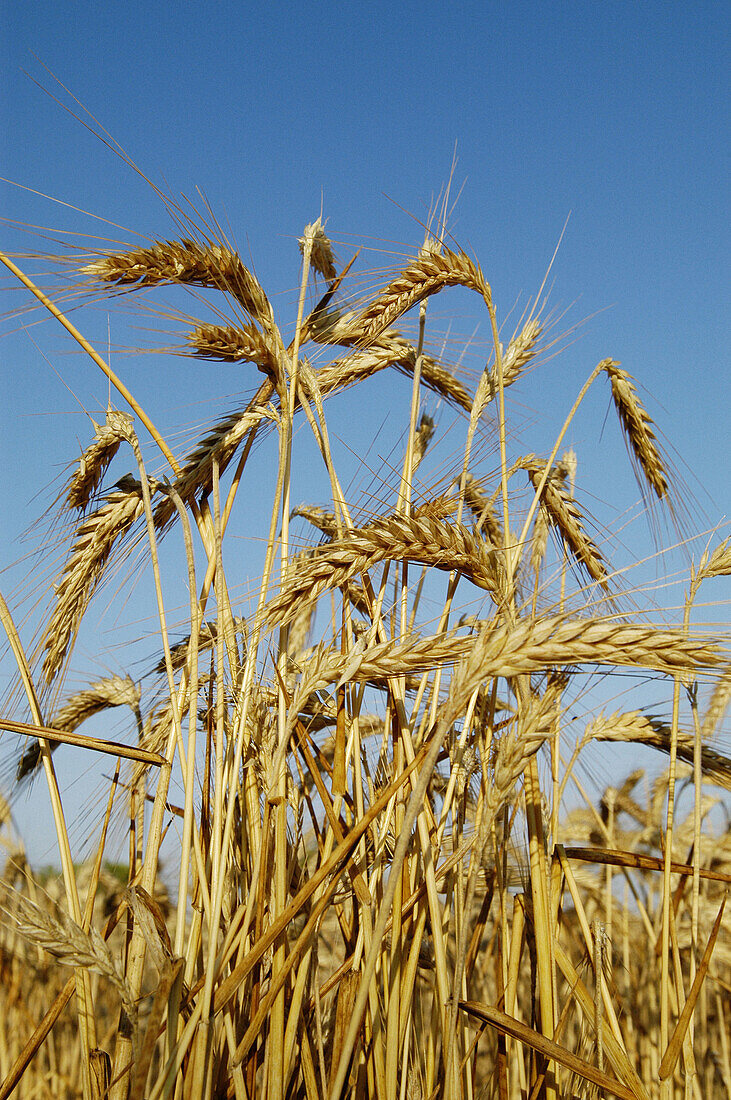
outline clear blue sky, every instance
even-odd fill
[[[0,52],[2,168],[0,241],[7,252],[54,248],[20,229],[20,223],[52,227],[62,237],[92,232],[134,242],[132,231],[163,239],[177,232],[152,190],[42,88],[82,113],[44,68],[44,64],[103,125],[147,175],[174,196],[202,191],[284,313],[291,312],[298,272],[296,238],[322,207],[342,259],[359,243],[400,254],[420,244],[426,210],[449,176],[455,145],[458,159],[453,189],[463,191],[449,225],[458,243],[481,261],[502,315],[537,291],[566,219],[571,216],[553,271],[550,305],[558,311],[571,307],[562,327],[584,321],[563,356],[546,364],[514,395],[527,428],[544,415],[558,420],[595,362],[611,355],[640,380],[651,411],[675,449],[674,462],[700,504],[699,526],[713,526],[729,513],[728,235],[728,9],[723,3],[372,3],[76,3],[3,2]],[[1,461],[4,501],[0,569],[24,553],[16,538],[49,502],[47,487],[89,437],[87,423],[50,363],[90,410],[105,405],[106,388],[95,370],[49,322],[24,331],[14,317],[4,320],[0,345]],[[165,428],[184,423],[203,383],[227,395],[239,387],[232,372],[131,355],[116,366]],[[615,495],[606,478],[623,446],[613,422],[596,442],[607,409],[606,394],[596,399],[573,441],[596,497]],[[103,349],[110,324],[112,344],[144,342],[147,335],[123,336],[124,316],[104,309],[73,316]],[[14,184],[80,207],[131,230],[115,230]],[[472,334],[472,315],[458,295],[454,337]],[[24,294],[3,277],[3,315],[23,303]],[[14,568],[0,574],[0,586],[11,597],[22,573]],[[637,493],[628,471],[617,490],[627,506]],[[10,675],[3,655],[1,689]]]

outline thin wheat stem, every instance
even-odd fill
[[[141,887],[152,895],[157,872],[160,845],[162,840],[163,822],[174,754],[177,743],[182,746],[180,711],[175,685],[162,591],[159,562],[149,484],[136,433],[130,428],[128,439],[137,460],[140,478],[161,635],[163,643],[172,715],[171,726],[164,752],[166,762],[160,769],[141,874]],[[138,922],[135,922],[128,960],[127,978],[133,1000],[139,996],[146,952],[146,940]],[[119,1034],[113,1063],[117,1084],[112,1087],[109,1100],[126,1100],[127,1088],[126,1071],[131,1051],[131,1041],[125,1034]]]
[[[47,296],[6,256],[0,251],[0,260],[34,295],[41,303],[62,325],[100,368],[128,404],[135,415],[145,426],[163,454],[176,476],[180,475],[180,468],[164,440],[150,419],[126,387],[107,364],[89,343]]]
[[[188,648],[189,692],[191,703],[188,709],[189,728],[184,781],[185,792],[183,829],[174,946],[175,954],[181,956],[184,952],[184,946],[191,844],[194,827],[195,770],[197,730],[197,718],[195,702],[198,696],[198,644],[201,619],[199,602],[196,596],[197,589],[191,529],[186,510],[180,498],[170,485],[168,489],[180,517],[188,569],[188,577],[191,625]],[[172,1027],[172,1012],[168,1026]]]

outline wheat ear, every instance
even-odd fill
[[[364,682],[421,672],[443,665],[461,663],[456,673],[462,679],[467,696],[495,677],[508,678],[578,665],[602,665],[648,668],[669,676],[716,667],[724,663],[724,651],[710,638],[687,638],[682,631],[599,619],[567,619],[561,616],[553,616],[510,627],[496,626],[494,621],[487,621],[479,632],[466,637],[455,635],[407,636],[399,642],[388,641],[344,655],[334,649],[320,647],[312,653],[306,664],[292,704],[292,711],[303,710],[311,693],[341,681]]]
[[[76,530],[70,554],[55,590],[55,606],[43,636],[43,643],[46,653],[43,663],[43,672],[47,683],[51,682],[58,671],[77,632],[81,619],[95,588],[101,579],[113,549],[144,511],[140,485],[130,478],[130,487],[107,494],[99,508],[85,517]]]
[[[266,607],[266,620],[269,626],[288,621],[296,611],[301,600],[314,601],[323,593],[338,587],[384,560],[415,561],[448,571],[457,570],[479,587],[494,593],[498,587],[494,549],[468,529],[460,525],[447,523],[423,507],[410,517],[399,515],[386,517],[367,527],[350,531],[341,539],[335,540],[316,550],[298,573]]]
[[[462,252],[456,253],[438,246],[434,247],[427,246],[420,251],[419,256],[396,277],[366,309],[355,322],[355,330],[360,341],[365,343],[379,335],[405,313],[426,298],[450,286],[462,285],[481,294],[486,301],[491,299],[490,289],[480,268]]]
[[[35,946],[42,948],[65,965],[95,972],[109,980],[119,993],[126,1009],[132,1012],[132,1020],[136,1015],[136,1008],[122,971],[101,935],[93,927],[87,932],[63,912],[58,919],[22,894],[16,892],[14,900],[17,910],[14,927]]]
[[[175,490],[184,502],[189,503],[199,496],[205,496],[212,491],[214,461],[218,461],[220,473],[225,470],[248,432],[257,427],[264,420],[278,415],[268,403],[274,392],[274,383],[267,379],[244,409],[236,410],[219,420],[196,446],[186,460],[175,483]],[[161,531],[170,523],[175,513],[175,508],[168,495],[160,496],[154,512],[156,528]]]
[[[542,332],[542,327],[536,319],[528,321],[521,332],[510,342],[502,360],[503,384],[504,388],[511,386],[522,375],[537,352],[536,344]],[[497,367],[493,366],[489,376],[489,395],[488,400],[493,400],[498,391]]]
[[[276,376],[278,363],[276,351],[264,335],[253,325],[228,326],[201,323],[186,336],[188,346],[197,357],[232,362],[246,361],[254,363],[268,374]]]
[[[311,267],[328,281],[334,280],[337,275],[334,255],[331,242],[327,236],[319,217],[315,222],[306,226],[302,237],[298,241],[301,254],[304,255],[306,240],[310,249],[309,262]]]
[[[714,735],[725,714],[731,700],[731,664],[724,671],[717,681],[703,719],[702,728],[702,738],[705,742]]]
[[[699,566],[697,579],[698,583],[703,580],[721,576],[731,575],[731,539],[727,539],[709,554],[704,554]]]
[[[591,740],[633,742],[647,744],[667,754],[671,752],[671,730],[667,723],[655,717],[634,711],[630,712],[618,712],[608,715],[601,713],[586,727],[583,742]],[[703,745],[701,749],[701,767],[706,780],[731,791],[731,759],[722,753]],[[678,736],[676,750],[678,758],[692,765],[694,757],[694,737],[680,732]]]
[[[387,367],[392,366],[409,376],[413,376],[416,360],[416,348],[397,331],[388,329],[369,342],[366,349],[357,351],[349,357],[335,360],[321,368],[316,375],[323,395],[356,383]],[[422,379],[427,386],[454,404],[469,412],[472,406],[472,396],[451,372],[431,357],[424,355],[421,360]],[[346,347],[357,343],[356,330],[346,326],[337,339],[328,342],[343,343]]]
[[[108,408],[104,425],[95,425],[95,438],[81,455],[77,467],[66,488],[66,504],[68,508],[83,511],[96,491],[108,467],[126,436],[127,430],[133,419],[128,414]]]
[[[613,400],[631,452],[639,468],[643,471],[645,479],[656,495],[661,500],[667,496],[668,489],[667,472],[664,462],[657,445],[652,420],[639,399],[632,376],[620,368],[618,364],[608,360],[604,368],[610,380]]]
[[[544,485],[541,497],[541,503],[545,509],[547,517],[575,558],[586,570],[592,579],[606,585],[608,576],[604,561],[598,548],[583,529],[579,508],[575,500],[561,484],[562,479],[558,473],[556,476],[549,476]],[[532,456],[526,456],[522,461],[523,467],[527,472],[533,486],[537,489],[544,472],[544,464]]]
[[[263,289],[254,275],[245,267],[237,253],[212,241],[181,240],[157,242],[150,247],[122,252],[109,252],[81,267],[80,272],[95,282],[130,287],[150,286],[162,283],[191,284],[219,289],[233,295],[254,321],[268,327],[274,324],[272,308]]]
[[[464,503],[475,518],[477,529],[485,532],[489,541],[496,546],[501,546],[505,543],[502,527],[492,502],[483,491],[480,482],[473,475],[468,473],[465,478],[464,487]]]

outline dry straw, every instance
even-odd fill
[[[68,697],[51,718],[50,724],[54,729],[65,732],[73,732],[88,718],[107,708],[126,705],[137,713],[141,697],[141,687],[133,682],[130,677],[111,676],[93,683],[87,688]],[[41,754],[39,743],[35,741],[23,753],[18,762],[15,779],[20,782],[40,766]],[[57,747],[57,743],[51,746],[52,751]]]

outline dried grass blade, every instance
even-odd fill
[[[169,964],[160,977],[148,1015],[144,1034],[142,1038],[132,1074],[131,1097],[144,1096],[144,1088],[160,1031],[160,1024],[172,987],[184,965],[184,958],[176,958]]]
[[[568,858],[606,865],[623,866],[647,870],[662,871],[664,867],[664,859],[626,851],[606,849],[578,847],[567,847],[564,852]],[[718,881],[731,886],[731,874],[701,867],[700,877],[710,881]],[[688,876],[693,876],[693,865],[671,861],[670,868],[672,873]]]
[[[726,894],[723,899],[700,963],[684,1006],[659,1068],[659,1076],[661,1081],[665,1080],[673,1073],[704,981],[709,968],[712,954],[720,931],[722,918],[727,898]]]
[[[632,1065],[626,1052],[611,1030],[607,1029],[604,1038],[604,1046],[605,1054],[612,1063],[618,1076],[622,1076],[630,1089],[633,1099],[650,1100],[649,1094],[638,1074]],[[579,1005],[587,1022],[591,1027],[594,1017],[594,1007],[593,1000],[567,953],[558,941],[554,940],[554,955],[558,966],[570,987],[572,995]]]
[[[399,790],[415,770],[421,766],[428,754],[430,746],[426,743],[407,766],[381,793],[362,818],[357,821],[326,862],[322,864],[296,895],[285,910],[260,938],[250,951],[221,983],[215,992],[214,1011],[219,1011],[228,1002],[248,973],[322,883],[344,866],[352,852],[377,816],[381,813],[395,792]],[[201,979],[191,992],[191,997],[198,993],[203,983]]]
[[[502,1033],[518,1040],[548,1058],[559,1063],[569,1070],[621,1100],[636,1100],[636,1092],[612,1078],[559,1044],[535,1031],[526,1025],[496,1008],[476,1002],[459,1000],[459,1007],[470,1015],[482,1020]]]
[[[139,761],[149,765],[162,766],[166,761],[160,754],[120,743],[87,736],[31,723],[25,723],[0,717],[0,728],[13,732],[40,737],[53,742],[69,744],[114,756]]]

